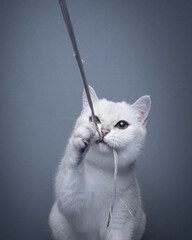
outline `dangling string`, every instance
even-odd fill
[[[91,110],[93,120],[96,126],[96,129],[99,135],[100,139],[102,138],[96,122],[96,118],[94,112],[93,106],[90,94],[89,88],[84,70],[82,60],[80,56],[80,55],[77,44],[73,28],[69,13],[67,5],[65,0],[59,0],[59,2],[62,12],[63,17],[68,30],[68,31],[72,44],[75,54],[76,59],[78,64],[83,81],[85,90],[87,95],[88,102]]]
[[[110,204],[109,216],[108,219],[107,226],[108,228],[111,221],[112,221],[112,217],[114,205],[116,198],[117,186],[117,182],[118,166],[118,156],[116,150],[113,149],[114,163],[114,190],[112,198],[112,202]]]
[[[92,116],[93,119],[96,126],[97,131],[99,135],[100,139],[102,139],[101,134],[99,130],[96,122],[96,118],[94,112],[92,101],[90,95],[89,87],[87,81],[83,66],[82,59],[81,59],[77,44],[73,28],[70,17],[67,5],[65,0],[59,0],[59,2],[62,12],[63,17],[68,30],[68,31],[72,44],[75,54],[75,55],[80,71],[83,81],[85,90],[87,95],[88,102],[91,110]],[[112,215],[115,201],[116,197],[116,183],[118,168],[118,157],[117,153],[113,148],[114,162],[114,191],[112,201],[110,204],[109,216],[108,218],[107,227],[109,227],[109,225],[112,219]]]

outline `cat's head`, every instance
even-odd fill
[[[98,127],[100,131],[102,136],[102,140],[98,141],[98,136],[95,136],[92,141],[92,146],[102,153],[105,154],[110,153],[112,148],[116,149],[120,153],[126,153],[129,158],[136,158],[140,151],[143,145],[145,139],[146,133],[146,122],[150,109],[151,105],[151,101],[150,96],[147,95],[140,98],[133,104],[129,104],[125,102],[117,102],[117,103],[103,99],[98,99],[98,98],[93,88],[90,87],[90,93],[94,108],[95,115],[97,120]],[[91,111],[88,102],[87,96],[84,90],[83,97],[83,109],[81,115],[81,119],[84,121],[92,121]]]

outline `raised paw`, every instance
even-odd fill
[[[77,127],[74,131],[73,138],[73,142],[76,148],[80,150],[84,150],[88,147],[91,140],[92,139],[96,132],[96,127],[94,123],[90,122],[83,124]]]

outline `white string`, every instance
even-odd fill
[[[133,214],[132,213],[124,201],[119,197],[119,199],[127,209],[130,215],[133,217]]]
[[[110,223],[112,220],[113,210],[116,198],[117,186],[117,182],[118,166],[118,157],[117,153],[115,149],[113,149],[114,163],[114,190],[112,200],[110,204],[110,207],[108,220],[107,227],[109,227]]]

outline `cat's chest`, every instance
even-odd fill
[[[93,202],[94,200],[103,202],[103,199],[106,199],[111,198],[113,191],[114,185],[113,172],[103,170],[91,165],[87,165],[85,168],[85,172],[86,186],[88,192],[89,192],[91,199],[92,197]]]

